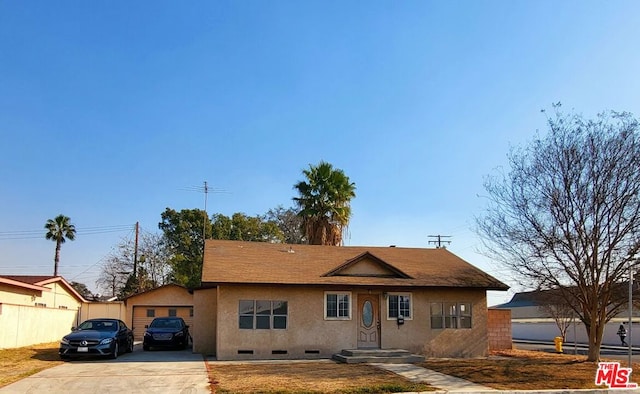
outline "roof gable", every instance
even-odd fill
[[[334,276],[367,277],[394,278],[400,278],[407,279],[411,277],[395,267],[367,251],[353,258],[350,259],[341,265],[321,276],[329,277]]]
[[[4,278],[3,282],[12,281],[14,285],[17,283],[22,283],[22,287],[30,288],[40,290],[47,289],[43,291],[51,291],[51,289],[45,286],[52,283],[58,283],[62,286],[76,299],[81,302],[87,302],[62,276],[46,276],[24,275],[2,275],[1,278]]]
[[[165,289],[173,287],[185,290],[186,291],[190,291],[186,287],[175,283],[169,283],[164,285],[163,285],[141,292],[129,295],[123,299],[125,302],[132,298],[134,298],[143,295],[149,294],[154,292],[161,291]]]

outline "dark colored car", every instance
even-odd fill
[[[144,334],[143,343],[143,350],[148,350],[152,347],[178,347],[184,350],[188,345],[190,336],[188,330],[189,326],[185,324],[184,320],[179,317],[160,317],[153,320],[150,325],[145,326],[146,330]]]
[[[132,330],[127,327],[125,323],[117,319],[91,319],[85,321],[76,328],[73,328],[71,333],[63,337],[60,343],[59,355],[63,359],[67,359],[73,357],[96,356],[107,356],[114,359],[122,352],[133,352],[134,338]]]

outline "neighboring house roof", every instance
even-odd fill
[[[153,289],[147,290],[146,291],[134,294],[128,296],[123,299],[126,302],[128,299],[145,294],[153,292],[169,287],[177,287],[181,288],[185,290],[189,290],[186,287],[178,284],[172,283],[171,283],[157,287]]]
[[[218,240],[206,240],[202,279],[203,285],[230,284],[279,284],[302,285],[352,285],[375,286],[435,287],[482,288],[490,290],[508,290],[508,286],[477,268],[445,249],[386,247],[342,246],[297,245]]]
[[[1,283],[17,287],[25,288],[27,289],[41,291],[50,291],[51,289],[41,286],[21,281],[15,279],[11,276],[0,276],[0,283]]]
[[[509,302],[495,306],[492,308],[503,309],[523,307],[542,306],[548,305],[560,302],[563,302],[561,297],[556,290],[535,290],[533,291],[516,293]]]
[[[0,282],[7,283],[4,281],[13,281],[15,286],[16,282],[23,287],[32,288],[26,286],[36,286],[35,290],[50,291],[50,289],[45,287],[45,285],[56,282],[58,282],[67,289],[68,292],[70,293],[81,302],[87,302],[63,277],[57,276],[46,276],[24,275],[0,275]]]

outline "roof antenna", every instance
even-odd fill
[[[443,248],[446,249],[446,245],[442,245],[445,244],[449,244],[452,242],[447,240],[443,240],[443,238],[450,238],[453,236],[441,235],[428,235],[429,238],[436,238],[433,240],[429,240],[428,243],[431,244],[435,244],[437,249]]]

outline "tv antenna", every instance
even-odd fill
[[[204,193],[204,208],[203,231],[203,245],[206,238],[206,224],[208,216],[207,211],[208,194],[213,193],[220,194],[227,193],[227,191],[220,189],[212,188],[209,186],[207,181],[203,181],[203,186],[192,186],[185,188],[179,189],[185,191],[189,191],[201,193]]]
[[[443,235],[428,235],[429,238],[434,238],[434,240],[429,240],[428,243],[431,244],[435,244],[437,249],[442,248],[446,248],[445,243],[448,244],[446,245],[451,244],[451,241],[443,239],[444,238],[450,238],[453,236]]]

